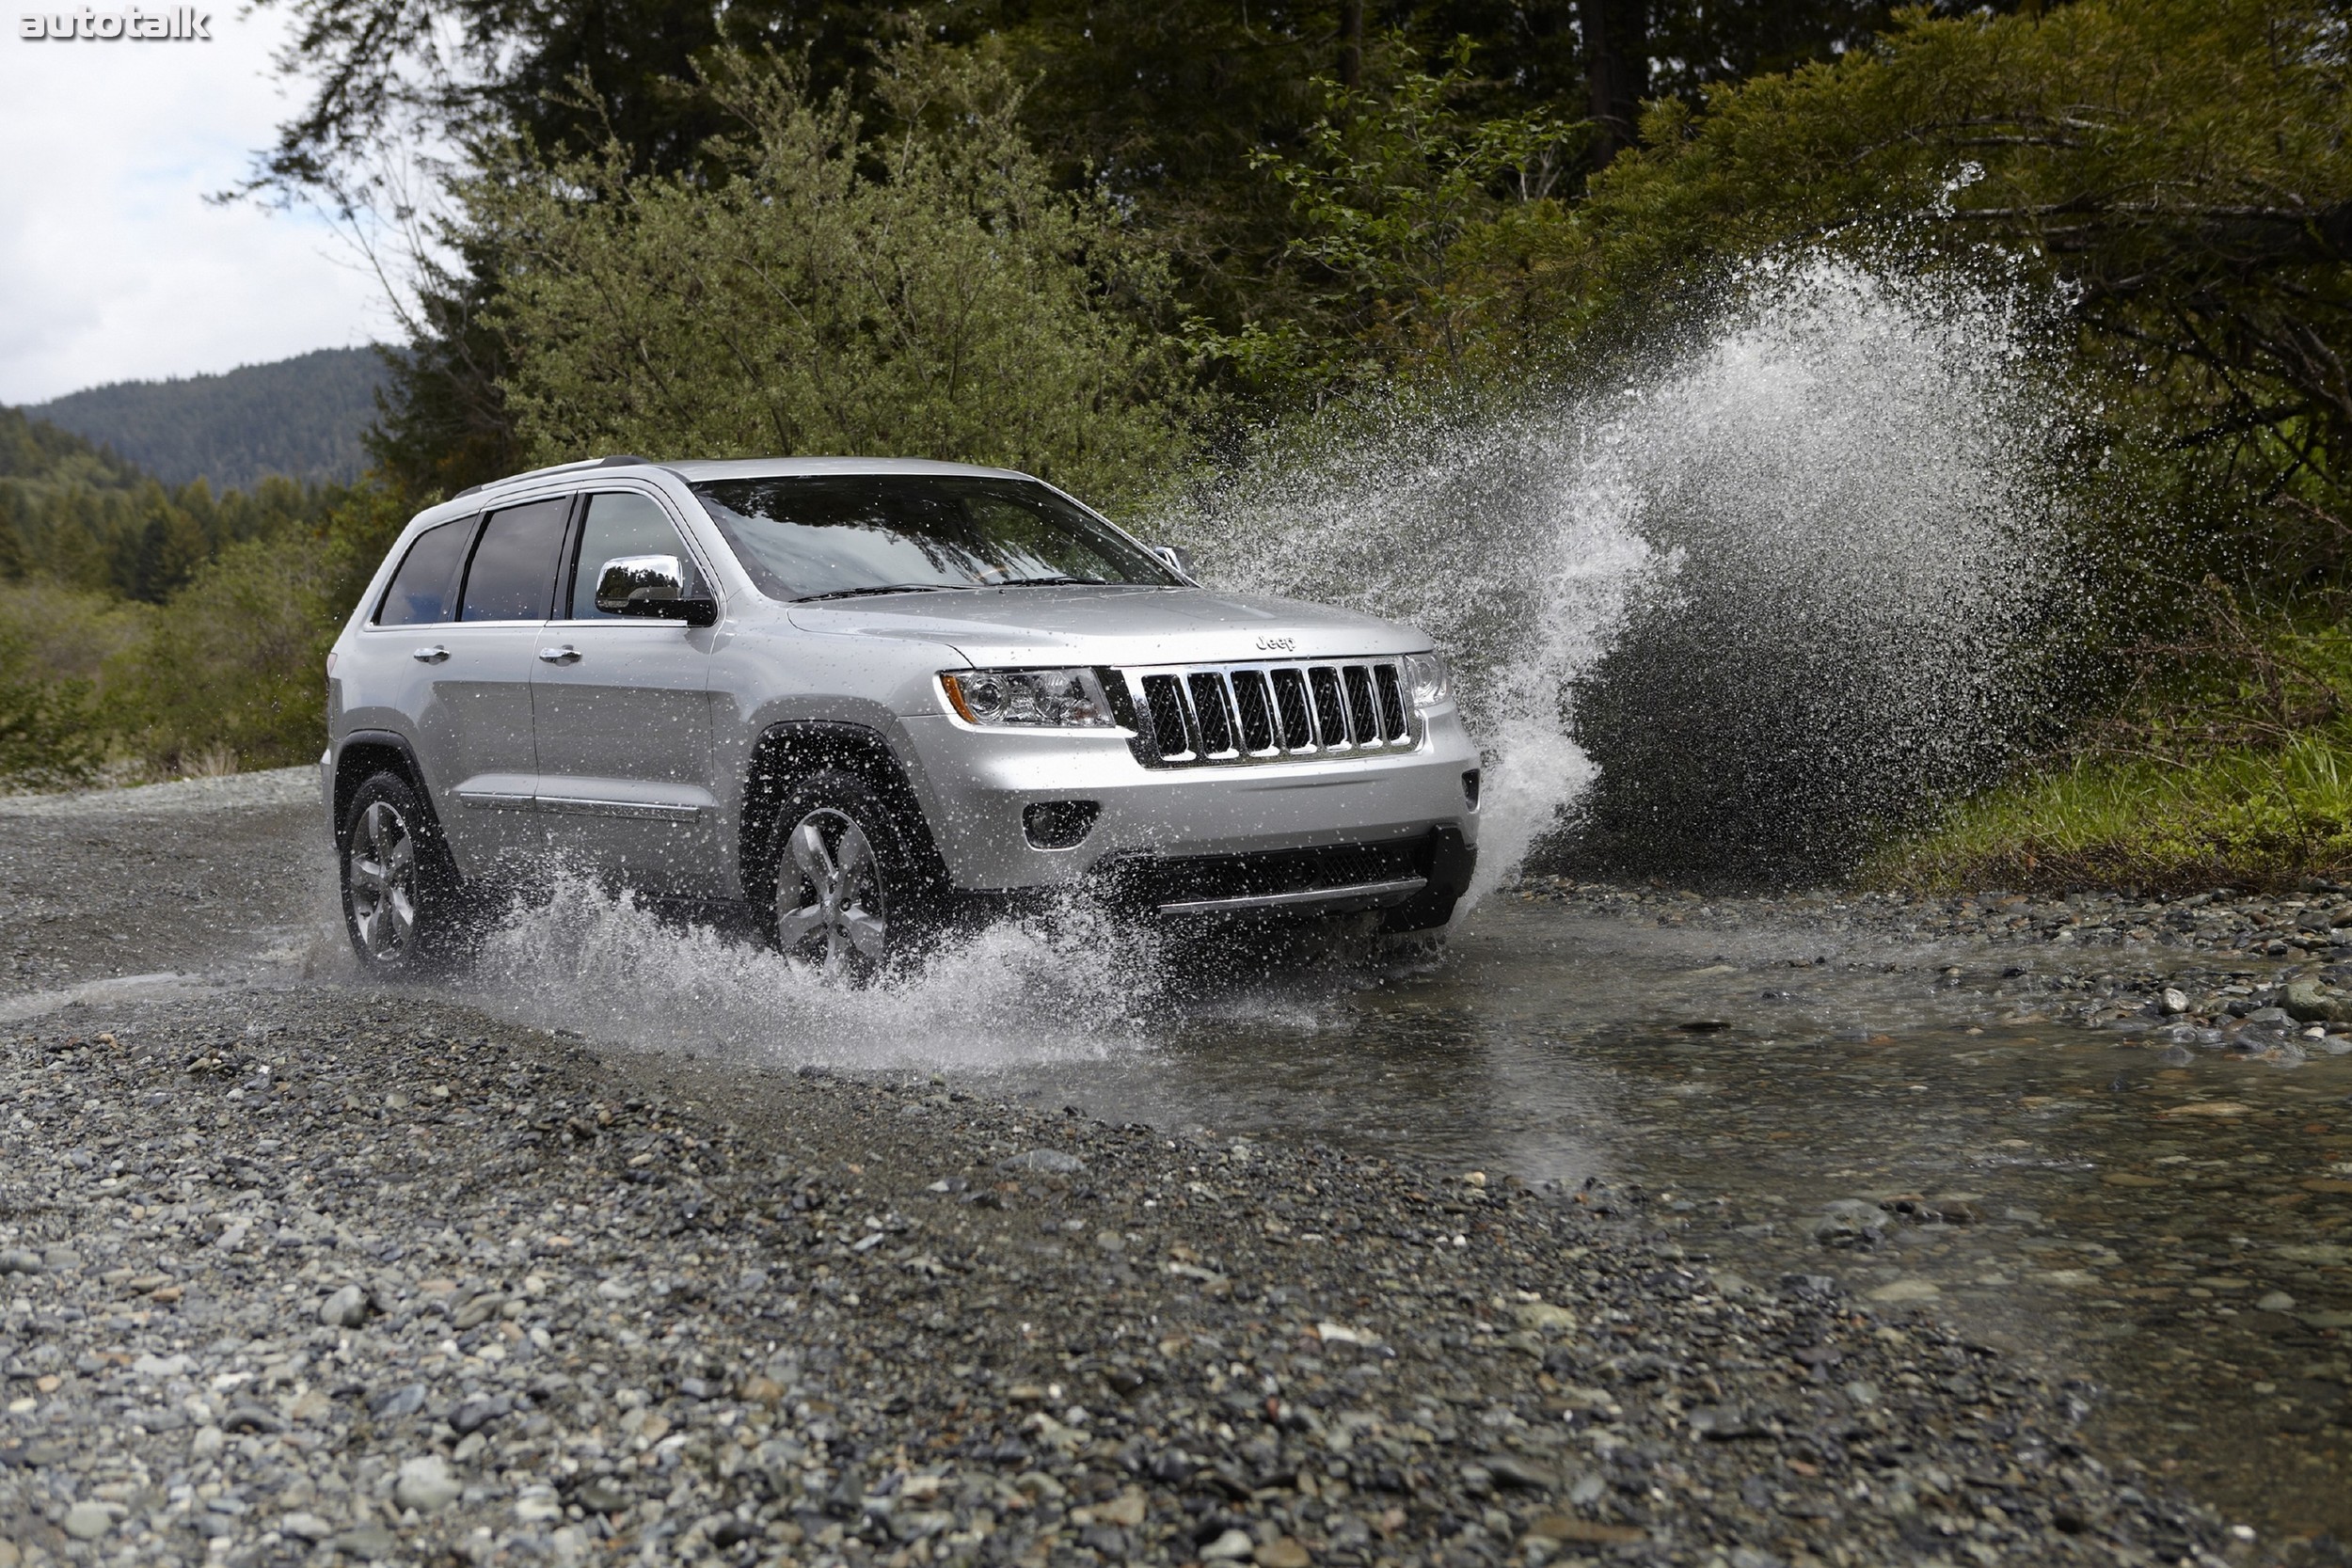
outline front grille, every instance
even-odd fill
[[[1410,751],[1422,741],[1419,723],[1406,701],[1398,661],[1389,659],[1292,664],[1136,669],[1104,672],[1105,681],[1132,711],[1137,757],[1151,767],[1216,766]]]

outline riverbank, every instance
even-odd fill
[[[1948,986],[1971,986],[2015,1004],[2010,1023],[2046,1021],[2135,1032],[2172,1046],[2230,1050],[2291,1063],[2315,1053],[2352,1054],[2352,887],[2319,880],[2294,894],[2207,890],[2169,898],[2098,892],[2040,897],[2007,892],[1953,895],[1831,891],[1781,895],[1723,895],[1537,877],[1525,879],[1508,895],[1555,903],[1578,912],[1660,927],[1728,931],[1779,925],[1841,941],[1860,937],[1951,943],[1956,961],[1942,972]],[[1973,948],[2001,957],[1997,965],[1969,960]]]
[[[1874,1563],[1959,1548],[1993,1561],[2169,1562],[2226,1548],[2219,1525],[2111,1475],[2075,1447],[2063,1394],[1913,1310],[1853,1301],[1821,1277],[1739,1280],[1651,1228],[1634,1194],[1546,1191],[1305,1148],[1198,1144],[972,1097],[933,1080],[859,1082],[595,1051],[428,998],[293,990],[53,1015],[8,1045],[0,1089],[15,1109],[0,1262],[10,1274],[0,1529],[29,1560],[112,1558],[254,1562],[333,1547],[347,1559],[741,1560],[1565,1561],[1629,1549],[1647,1561]]]

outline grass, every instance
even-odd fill
[[[1865,870],[1868,883],[1918,889],[2002,888],[2023,891],[2066,891],[2093,887],[2177,892],[2224,886],[2245,889],[2292,887],[2310,878],[2352,878],[2352,741],[2324,734],[2300,736],[2281,748],[2221,752],[2180,763],[2146,758],[2084,758],[1958,804],[1932,830],[1887,847]]]
[[[2313,878],[2352,879],[2352,629],[2326,610],[2296,617],[2282,610],[2250,622],[2227,596],[2217,593],[2196,635],[2138,649],[2137,676],[2111,715],[2084,728],[2072,755],[1951,807],[1928,830],[1887,847],[1865,868],[1865,879],[1877,885],[1926,889],[2005,887],[2026,892],[2119,887],[2174,892],[2214,887],[2284,888]]]

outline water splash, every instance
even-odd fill
[[[564,875],[536,898],[517,905],[489,935],[467,986],[479,1006],[541,1026],[564,1026],[609,1042],[778,1067],[822,1065],[875,1069],[947,1067],[966,1070],[1095,1058],[1141,1044],[1143,1014],[1158,991],[1158,966],[1147,937],[1104,929],[1099,914],[1081,907],[1057,911],[1052,919],[1007,920],[943,945],[921,969],[858,990],[825,982],[814,967],[707,925],[685,926],[582,877]]]
[[[1797,843],[1836,858],[1908,802],[1971,776],[2010,735],[2020,660],[2064,570],[2062,505],[2050,477],[2065,432],[2034,351],[2050,303],[2019,284],[1919,277],[1815,253],[1769,260],[1739,277],[1713,315],[1620,385],[1477,420],[1391,420],[1303,451],[1282,443],[1162,526],[1198,549],[1207,577],[1227,587],[1336,602],[1418,624],[1456,659],[1465,711],[1491,760],[1478,894],[1492,888],[1572,806],[1595,828],[1694,873],[1753,869]]]

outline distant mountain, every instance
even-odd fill
[[[280,474],[305,481],[351,480],[366,462],[358,436],[374,417],[373,393],[386,378],[383,362],[373,348],[323,349],[288,359],[183,379],[119,383],[94,388],[25,408],[22,412],[110,448],[116,454],[175,486],[203,476],[216,488],[247,488],[266,474]]]

